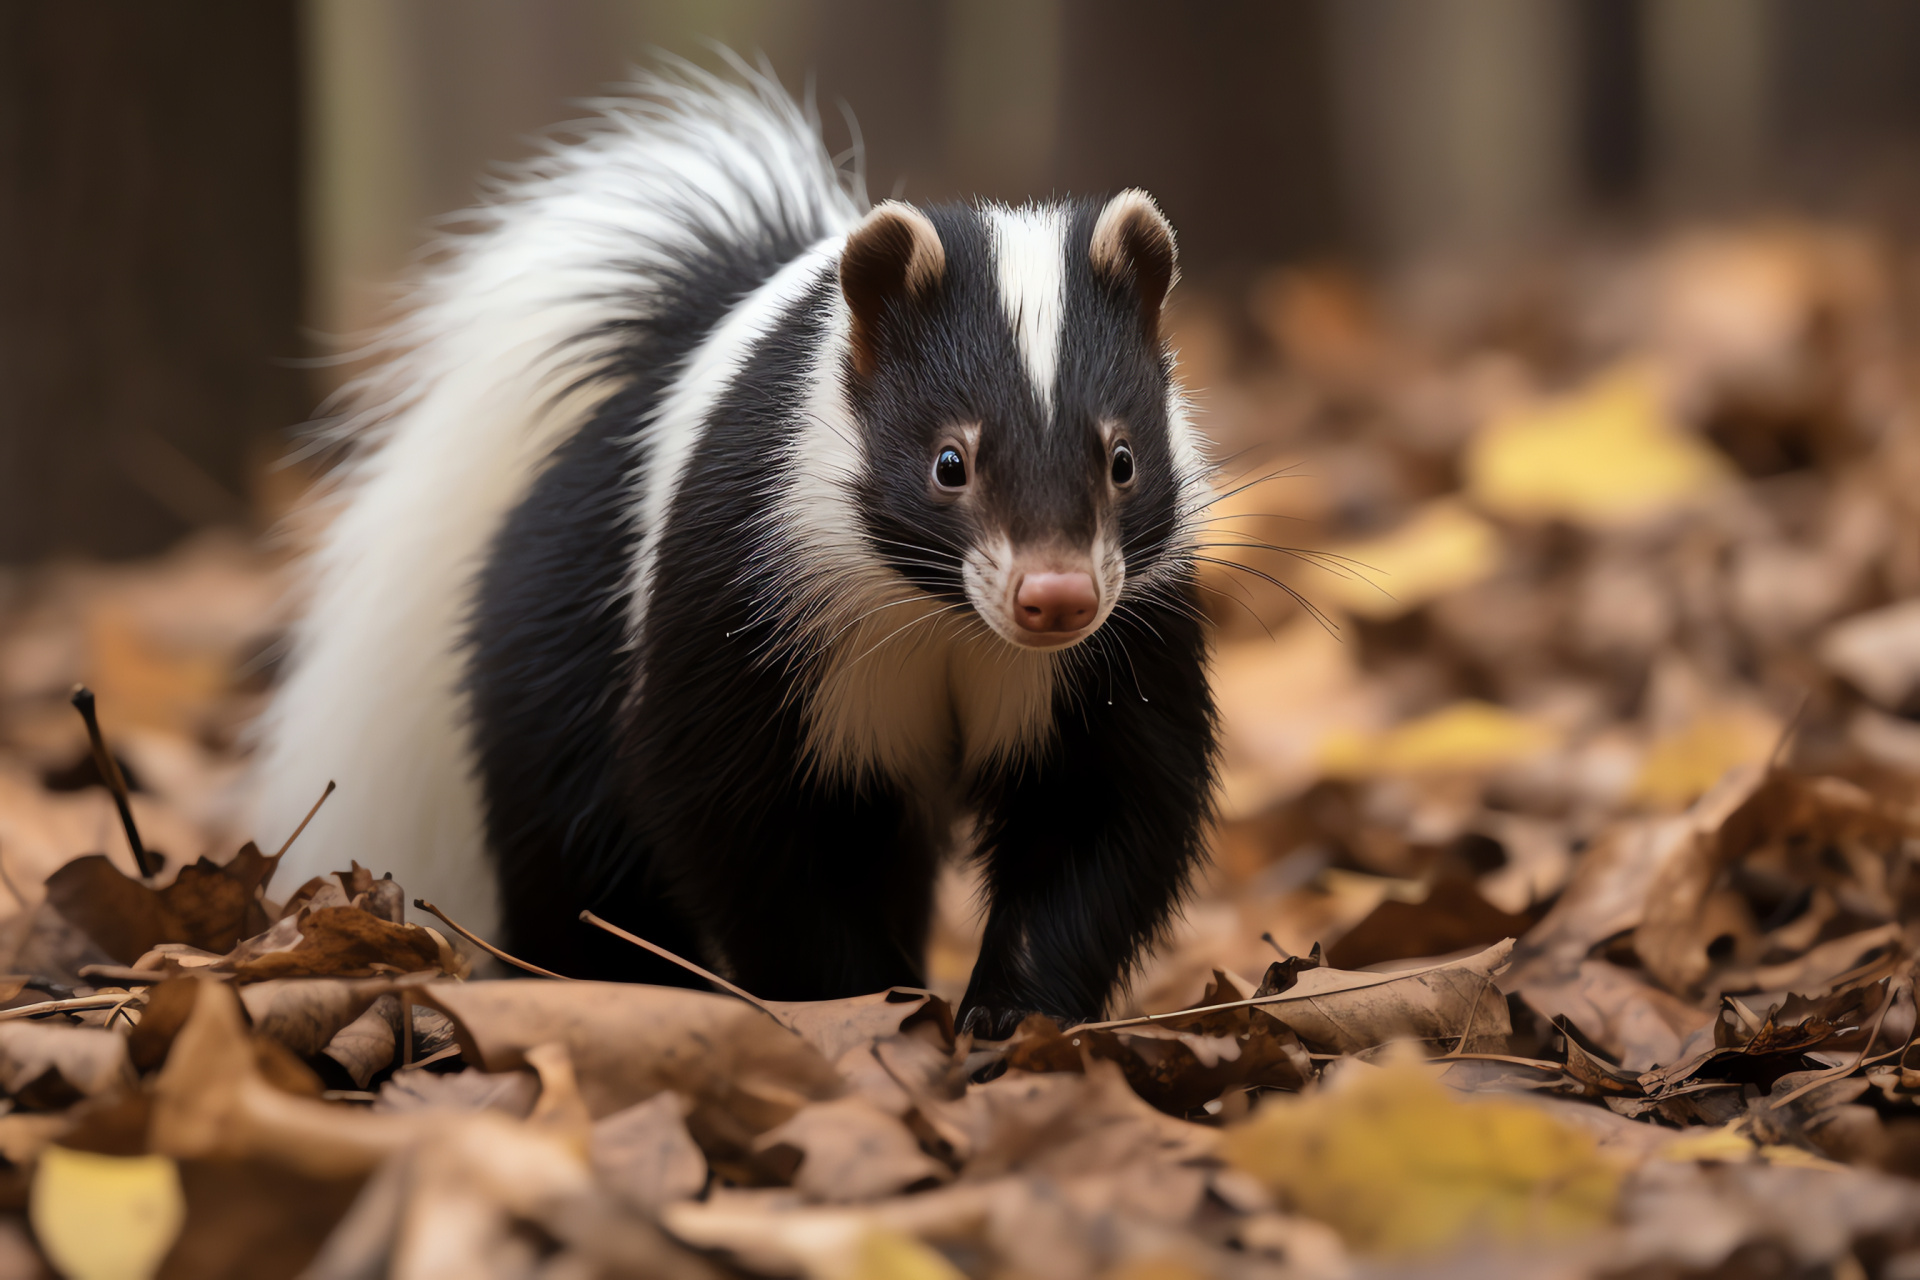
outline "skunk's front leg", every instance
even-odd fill
[[[1202,854],[1202,827],[1210,804],[1214,747],[1213,710],[1202,663],[1204,643],[1196,625],[1170,612],[1153,617],[1159,645],[1133,644],[1138,678],[1108,691],[1102,664],[1074,664],[1079,679],[1055,693],[1055,736],[1038,760],[1012,765],[978,795],[990,914],[979,959],[962,1006],[962,1026],[985,1038],[1004,1038],[1031,1011],[1067,1024],[1100,1019],[1112,990],[1168,922]],[[1117,618],[1108,624],[1121,644],[1133,639]]]

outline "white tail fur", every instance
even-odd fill
[[[610,351],[606,325],[646,308],[650,273],[692,248],[697,231],[747,234],[771,206],[812,207],[845,224],[857,219],[861,197],[846,192],[811,118],[766,75],[735,63],[738,83],[685,67],[636,81],[632,97],[594,104],[602,113],[577,142],[552,148],[469,219],[480,229],[454,239],[414,291],[410,314],[378,343],[392,358],[354,391],[356,451],[335,477],[337,514],[309,565],[308,604],[293,637],[291,673],[260,725],[255,829],[264,844],[285,838],[330,777],[341,787],[292,849],[277,880],[283,890],[357,860],[487,935],[500,919],[462,700],[460,642],[473,579],[490,539],[552,447],[592,409],[608,388],[574,384]]]

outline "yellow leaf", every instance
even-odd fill
[[[34,1174],[30,1199],[30,1218],[38,1240],[59,1272],[72,1280],[145,1280],[156,1273],[184,1224],[186,1205],[175,1162],[163,1156],[116,1157],[52,1147],[42,1152]]]
[[[1696,800],[1733,768],[1766,760],[1776,744],[1781,730],[1777,722],[1760,712],[1734,707],[1700,716],[1685,729],[1657,740],[1645,755],[1632,797],[1639,802],[1657,809],[1678,810]]]
[[[1392,532],[1381,537],[1332,548],[1331,554],[1341,557],[1330,578],[1311,594],[1335,601],[1350,613],[1381,620],[1398,617],[1430,600],[1481,581],[1495,571],[1502,551],[1498,531],[1455,498],[1442,498],[1425,504]]]
[[[1356,1250],[1395,1255],[1433,1254],[1469,1240],[1538,1240],[1570,1237],[1600,1227],[1611,1217],[1621,1174],[1584,1132],[1565,1126],[1539,1108],[1515,1101],[1461,1097],[1430,1078],[1419,1066],[1399,1065],[1380,1070],[1358,1068],[1324,1093],[1292,1100],[1274,1099],[1226,1136],[1223,1152],[1232,1164],[1259,1179],[1287,1205],[1332,1226]]]
[[[1380,734],[1337,732],[1322,741],[1320,764],[1328,776],[1352,776],[1486,771],[1525,761],[1558,745],[1559,735],[1551,727],[1488,703],[1465,699]]]
[[[1469,494],[1486,511],[1518,519],[1560,518],[1594,526],[1630,525],[1696,504],[1722,486],[1731,472],[1721,454],[1672,424],[1651,373],[1629,366],[1605,376],[1574,395],[1493,420],[1476,433],[1463,461]]]
[[[1207,1280],[1207,1274],[1179,1258],[1165,1257],[1152,1257],[1127,1263],[1117,1271],[1107,1273],[1105,1280]]]
[[[1745,1122],[1744,1118],[1714,1129],[1690,1134],[1672,1141],[1659,1150],[1660,1159],[1676,1162],[1704,1161],[1726,1163],[1743,1163],[1752,1159],[1756,1152],[1755,1144],[1745,1131]]]
[[[964,1280],[963,1274],[941,1254],[926,1244],[898,1232],[877,1229],[868,1233],[860,1243],[850,1280]]]

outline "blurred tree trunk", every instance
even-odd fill
[[[164,5],[16,0],[0,7],[0,457],[0,564],[69,551],[120,557],[157,549],[198,524],[244,519],[248,455],[307,412],[306,378],[286,362],[301,355],[297,18],[294,0],[208,0]]]

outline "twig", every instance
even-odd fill
[[[292,833],[273,856],[277,859],[283,856],[306,828],[321,807],[336,788],[336,783],[329,779],[321,795]]]
[[[403,1064],[402,1070],[411,1071],[420,1070],[432,1064],[458,1056],[462,1051],[458,1044],[451,1044],[432,1054],[411,1063]]]
[[[83,684],[77,684],[71,693],[70,701],[82,717],[88,732],[97,769],[112,794],[140,875],[150,879],[155,873],[155,869],[143,844],[131,811],[127,786],[115,759],[105,743],[97,718],[94,693]]]
[[[714,973],[660,946],[627,931],[599,917],[589,910],[584,910],[579,914],[581,920],[642,948],[706,980],[725,991],[759,1008],[785,1027],[787,1023],[765,1001]]]
[[[8,1021],[59,1012],[112,1007],[134,998],[126,992],[112,994],[85,996],[50,1001],[0,1010],[0,1021]]]
[[[414,906],[433,915],[462,937],[502,961],[536,975],[563,981],[576,980],[521,960],[505,952],[463,927],[430,902],[416,898],[413,902]]]
[[[1470,1007],[1466,1023],[1456,1042],[1454,1051],[1440,1056],[1444,1059],[1462,1058],[1465,1045],[1468,1041],[1475,1022],[1479,1003],[1492,985],[1491,979],[1483,975],[1483,985],[1480,991],[1476,993],[1474,1001]]]
[[[136,1022],[126,1014],[127,1005],[138,999],[144,999],[144,993],[135,992],[126,994],[119,1002],[112,1006],[103,1022],[103,1027],[110,1030],[116,1016],[126,1016],[130,1029],[137,1026]]]
[[[1309,998],[1290,989],[1267,996],[1258,996],[1215,1004],[1099,1022],[1082,1023],[1064,1029],[1063,1034],[1079,1031],[1110,1030],[1139,1025],[1148,1025],[1172,1019],[1233,1009],[1259,1007]],[[1343,994],[1348,991],[1360,990],[1433,972],[1446,967],[1454,961],[1444,961],[1417,969],[1367,974],[1371,981],[1355,982],[1331,992],[1309,994]]]
[[[1902,988],[1891,986],[1875,1018],[1864,1045],[1852,1063],[1830,1068],[1806,1083],[1771,1103],[1769,1110],[1776,1110],[1832,1079],[1849,1075],[1864,1066],[1887,1015]],[[1904,1052],[1907,1046],[1902,1045],[1898,1052]]]

